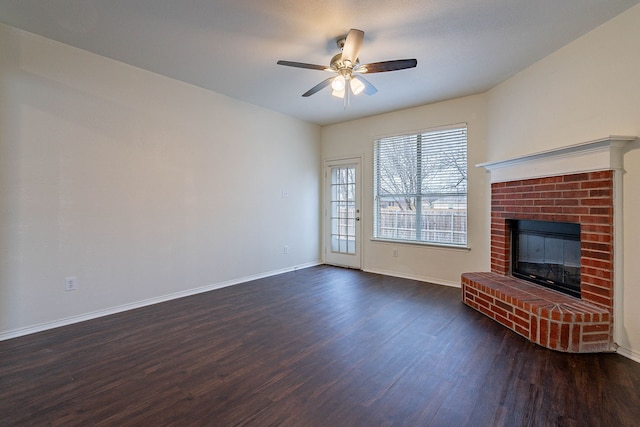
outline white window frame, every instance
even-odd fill
[[[434,128],[408,134],[377,138],[374,142],[374,203],[373,240],[463,248],[467,248],[467,206],[468,202],[467,125],[463,123],[449,126]]]

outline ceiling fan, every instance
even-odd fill
[[[363,92],[368,95],[374,95],[378,90],[361,75],[366,74],[393,71],[416,67],[417,59],[406,59],[377,62],[364,65],[360,64],[358,56],[364,37],[364,32],[357,29],[351,29],[347,35],[338,39],[337,44],[341,51],[331,59],[329,66],[279,60],[277,64],[286,66],[326,71],[338,74],[324,80],[304,93],[302,97],[308,97],[328,86],[332,87],[332,95],[345,99],[345,109],[348,104],[350,93],[357,95]]]

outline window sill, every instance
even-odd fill
[[[392,244],[397,245],[407,245],[414,246],[429,247],[448,250],[467,251],[467,252],[471,250],[471,247],[464,245],[459,245],[439,243],[429,242],[422,242],[401,240],[397,240],[376,238],[371,237],[369,241],[375,242]]]

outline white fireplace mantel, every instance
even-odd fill
[[[628,143],[636,141],[638,137],[628,136],[609,136],[601,139],[536,153],[499,161],[482,163],[475,166],[482,167],[491,172],[491,182],[503,182],[577,173],[590,172],[601,170],[623,170],[623,157]]]

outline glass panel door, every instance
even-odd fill
[[[325,247],[325,262],[355,268],[360,268],[359,243],[360,227],[360,210],[358,194],[359,176],[359,162],[351,160],[347,163],[343,162],[333,162],[327,165],[326,178],[327,196],[325,213],[328,243]]]

